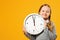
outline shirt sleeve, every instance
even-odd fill
[[[56,40],[57,34],[56,36],[56,31],[54,23],[52,26],[53,28],[52,33],[49,29],[49,36],[50,40]]]
[[[31,40],[35,40],[35,38],[33,36],[26,32],[27,33],[24,33],[26,37],[27,37]]]

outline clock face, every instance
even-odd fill
[[[33,35],[40,34],[38,33],[42,32],[43,29],[44,31],[44,20],[41,15],[40,15],[33,13],[31,14],[30,14],[25,18],[24,23],[24,27],[25,27],[27,32]]]

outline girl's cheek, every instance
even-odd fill
[[[47,16],[47,14],[43,13],[42,12],[42,16]]]
[[[48,16],[51,14],[47,13],[47,17]]]
[[[43,11],[42,13],[41,11],[41,15],[44,15]]]

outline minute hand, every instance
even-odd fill
[[[33,21],[35,27],[35,17],[33,15]]]

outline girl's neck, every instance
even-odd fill
[[[49,23],[49,19],[47,18],[48,19],[44,19],[46,23]]]

